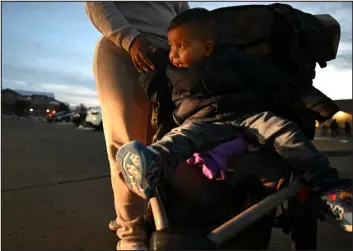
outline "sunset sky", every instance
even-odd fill
[[[92,69],[93,54],[96,43],[101,35],[90,22],[85,12],[83,2],[2,2],[2,88],[9,88],[17,90],[28,90],[48,92],[53,92],[58,100],[73,104],[84,103],[90,106],[98,104]],[[304,11],[316,14],[328,13],[337,19],[341,25],[342,34],[338,58],[334,61],[330,62],[328,67],[317,71],[317,77],[314,82],[316,87],[333,99],[352,99],[352,2],[301,2],[290,4]],[[191,7],[203,7],[211,9],[227,6],[231,6],[250,3],[230,2],[190,2]]]

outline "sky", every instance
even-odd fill
[[[53,92],[58,100],[69,103],[73,105],[83,103],[89,106],[94,106],[99,104],[96,91],[92,68],[94,50],[96,43],[101,35],[90,22],[85,12],[83,2],[2,2],[2,89],[9,88],[17,90],[24,90],[48,92]],[[337,59],[328,63],[328,67],[324,69],[318,69],[314,85],[328,96],[334,99],[352,99],[352,2],[291,2],[292,6],[306,12],[317,14],[327,13],[336,18],[341,23],[341,40]],[[203,7],[211,10],[222,7],[249,4],[245,2],[190,2],[190,7]],[[258,2],[255,4],[269,4]]]

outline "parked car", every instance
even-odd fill
[[[102,119],[101,108],[99,107],[92,107],[87,110],[87,115],[85,119],[85,123],[87,127],[88,126],[95,128],[97,130],[102,130],[103,128]]]
[[[75,124],[76,126],[80,126],[79,125],[83,124],[83,121],[84,123],[87,115],[87,112],[85,111],[80,111],[82,112],[77,112],[72,114],[72,118],[71,122]]]
[[[58,116],[55,118],[55,122],[71,122],[73,113],[71,111],[70,113],[59,116]]]
[[[72,113],[71,111],[60,111],[62,112],[54,113],[50,113],[46,119],[46,121],[51,123],[62,122],[70,122]]]

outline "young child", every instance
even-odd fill
[[[173,113],[174,119],[179,126],[168,133],[159,141],[149,146],[133,141],[122,146],[117,153],[117,160],[127,186],[143,198],[148,198],[152,188],[161,176],[168,177],[173,174],[178,164],[188,159],[196,152],[201,152],[211,149],[220,144],[235,138],[240,131],[255,136],[260,144],[271,147],[293,167],[294,172],[302,176],[304,181],[317,192],[326,203],[334,188],[342,186],[337,170],[331,167],[327,157],[321,154],[295,123],[278,116],[269,111],[264,111],[263,98],[259,92],[250,84],[244,80],[231,62],[238,52],[236,48],[228,46],[220,47],[215,47],[215,28],[211,13],[204,9],[191,9],[179,15],[173,19],[168,30],[168,39],[170,46],[169,58],[171,63],[167,68],[167,73],[172,91],[172,97],[176,107]],[[342,225],[351,231],[351,218],[347,223],[343,216],[351,214],[351,210],[346,204],[347,200],[338,202],[340,209],[338,215],[331,203],[332,210],[329,214],[333,213]],[[230,113],[227,107],[232,106]],[[348,196],[348,202],[352,198]]]

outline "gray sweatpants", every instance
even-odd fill
[[[305,175],[304,178],[308,181],[314,182],[314,185],[323,185],[328,182],[326,178],[335,180],[338,176],[337,171],[331,167],[326,156],[320,154],[316,148],[295,123],[277,116],[269,111],[241,117],[233,117],[221,122],[211,123],[187,122],[176,128],[167,134],[159,141],[149,146],[150,149],[160,154],[162,158],[163,171],[165,176],[170,176],[175,172],[175,168],[182,162],[192,156],[194,152],[201,152],[212,148],[219,144],[232,139],[238,134],[240,129],[256,137],[259,143],[271,147],[291,165],[296,173]],[[333,175],[332,177],[327,177]]]
[[[107,38],[102,37],[99,41],[96,47],[94,59],[94,74],[96,82],[96,86],[101,106],[105,140],[110,166],[111,176],[111,180],[114,196],[114,201],[117,218],[117,223],[122,226],[117,232],[118,237],[127,241],[142,241],[145,239],[144,222],[141,212],[145,210],[145,201],[139,196],[129,190],[118,170],[115,158],[117,151],[122,145],[131,141],[136,140],[149,144],[152,140],[153,130],[149,128],[150,102],[148,97],[138,83],[138,79],[139,75],[132,62],[130,55],[123,49],[118,47]],[[168,45],[166,41],[161,40],[150,37],[147,37],[155,47],[167,48]]]

